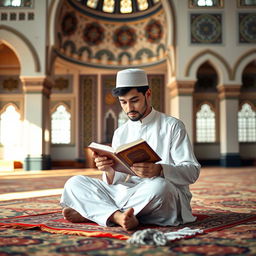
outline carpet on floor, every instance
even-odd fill
[[[135,231],[124,231],[120,226],[108,227],[100,226],[93,222],[83,223],[71,223],[63,218],[61,211],[51,212],[46,213],[5,218],[0,219],[0,226],[7,228],[21,228],[26,229],[37,228],[51,233],[55,233],[73,235],[79,235],[89,237],[104,237],[125,240],[129,239]],[[164,233],[171,232],[186,227],[203,230],[203,233],[207,233],[220,230],[231,227],[251,221],[256,220],[256,214],[242,213],[226,212],[228,213],[219,213],[208,215],[200,214],[194,215],[198,218],[195,222],[177,226],[178,227],[163,227],[147,225],[148,226],[139,226],[138,230],[150,228],[156,229]]]

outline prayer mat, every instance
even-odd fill
[[[72,223],[62,218],[61,210],[56,212],[51,212],[47,213],[6,218],[0,219],[0,226],[7,228],[17,228],[26,229],[39,228],[43,231],[46,231],[52,233],[57,233],[83,236],[90,237],[98,237],[113,238],[121,240],[126,240],[130,238],[135,231],[124,231],[120,226],[108,227],[102,227],[92,222],[84,223]],[[197,219],[194,223],[189,223],[175,227],[162,227],[153,225],[139,226],[137,230],[139,230],[151,228],[156,229],[162,232],[171,232],[186,227],[193,229],[202,229],[204,234],[207,233],[220,230],[231,227],[254,220],[256,220],[256,215],[248,213],[239,213],[230,212],[226,213],[216,213],[207,215],[203,214],[196,214]]]

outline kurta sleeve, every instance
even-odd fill
[[[194,155],[192,147],[184,125],[180,120],[176,125],[174,129],[173,136],[171,136],[170,147],[169,154],[170,152],[170,164],[162,163],[164,177],[171,182],[177,185],[187,185],[191,184],[195,182],[199,176],[200,170],[200,165],[197,161]]]

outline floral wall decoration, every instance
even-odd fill
[[[66,13],[62,20],[61,25],[61,27],[63,35],[68,36],[74,34],[77,28],[77,24],[78,22],[74,12],[70,12]]]
[[[147,39],[150,43],[159,43],[161,39],[163,36],[163,28],[161,24],[158,20],[153,20],[155,19],[151,20],[150,20],[146,27],[145,34],[145,35]]]
[[[220,14],[191,14],[190,18],[191,24],[191,43],[194,44],[218,44],[222,43],[222,15]]]
[[[256,43],[256,13],[239,13],[239,42],[242,43]]]
[[[99,24],[95,22],[90,23],[86,24],[83,34],[83,38],[85,42],[89,45],[99,45],[104,39],[104,28]]]
[[[122,49],[127,49],[135,45],[136,41],[136,31],[132,28],[128,26],[123,26],[118,28],[117,28],[115,32],[114,31],[113,39],[115,46]]]

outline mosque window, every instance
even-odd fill
[[[144,11],[144,10],[148,9],[148,7],[149,5],[147,0],[138,0],[138,6],[140,11]]]
[[[21,8],[25,7],[29,7],[29,8],[33,7],[33,0],[0,0],[0,7],[23,7]]]
[[[223,7],[223,1],[221,0],[190,0],[189,2],[189,6],[192,8],[197,7]]]
[[[87,2],[87,6],[91,8],[96,9],[98,2],[98,0],[88,0]]]
[[[256,111],[253,110],[250,104],[246,103],[244,103],[241,108],[241,109],[238,113],[238,136],[239,142],[256,142]]]
[[[71,141],[71,115],[67,109],[64,105],[59,105],[53,113],[52,112],[51,119],[51,140],[52,144],[69,144]]]
[[[16,109],[14,105],[10,105],[5,108],[5,109],[0,115],[0,145],[4,147],[4,158],[7,159],[13,159],[13,157],[17,157],[20,153],[20,148],[22,137],[22,123],[20,119],[20,114]]]
[[[131,0],[121,0],[120,3],[120,12],[125,14],[126,13],[131,13],[132,11],[132,4]]]
[[[114,0],[75,0],[78,2],[82,5],[84,5],[90,8],[107,13],[128,14],[132,13],[137,12],[145,11],[154,6],[160,3],[160,0],[122,0],[118,1]]]
[[[210,105],[206,104],[202,104],[200,109],[196,114],[196,141],[200,143],[216,142],[216,138],[215,119],[215,112],[211,110],[211,109]]]
[[[113,13],[114,11],[115,1],[113,0],[104,0],[103,6],[103,10],[104,12]]]
[[[256,0],[239,0],[239,6],[242,7],[248,7],[246,6],[251,7],[253,6],[254,8],[256,5]]]

